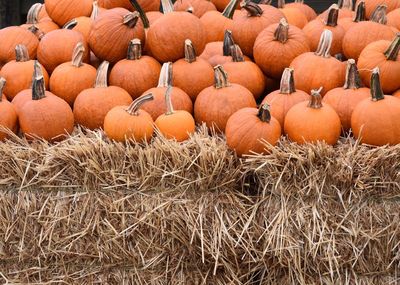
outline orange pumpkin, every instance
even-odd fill
[[[339,0],[337,5],[338,5],[339,10],[338,13],[338,19],[353,17],[353,0]],[[326,19],[329,13],[330,9],[327,9],[318,16],[318,18],[322,19]]]
[[[365,3],[366,2],[362,1],[357,4],[355,13],[354,17],[350,17],[342,18],[338,19],[338,25],[342,26],[346,32],[351,28],[358,23],[366,20],[365,13]]]
[[[199,18],[203,16],[206,12],[211,11],[217,11],[216,7],[215,6],[212,2],[205,0],[176,0],[174,4],[174,10],[177,11],[186,11],[190,10],[193,12],[190,12]]]
[[[27,16],[27,20],[26,24],[22,25],[21,27],[25,28],[32,32],[34,34],[40,39],[47,33],[54,30],[59,29],[58,25],[53,22],[50,18],[44,18],[40,20],[39,19],[39,14],[41,10],[42,10],[44,5],[40,3],[35,3],[29,10]]]
[[[6,84],[6,79],[5,79],[1,77],[0,80],[0,126],[8,129],[15,133],[16,133],[17,129],[18,121],[17,113],[16,113],[14,105],[9,102],[5,97],[4,99],[3,91],[4,87]],[[9,134],[5,132],[0,131],[0,140],[2,141],[9,137]]]
[[[397,9],[396,9],[387,14],[387,25],[391,26],[397,29],[398,30],[400,30],[400,8],[399,8]]]
[[[400,98],[400,90],[399,90],[395,92],[393,94],[394,97]]]
[[[285,0],[278,0],[278,7],[280,10],[284,15],[288,23],[301,29],[308,23],[308,20],[305,14],[302,13],[300,9],[292,7],[286,7],[286,5]]]
[[[217,10],[222,12],[227,6],[228,5],[231,3],[230,0],[211,0],[212,3],[216,6]],[[239,9],[240,7],[238,2],[237,2],[234,7],[235,9]]]
[[[310,21],[314,20],[317,16],[316,12],[311,7],[306,4],[304,4],[304,0],[296,0],[292,3],[290,3],[286,4],[286,7],[295,8],[299,9],[307,18],[308,21]]]
[[[67,22],[75,18],[82,16],[90,16],[92,9],[92,4],[93,0],[45,0],[46,12],[54,22],[60,26],[64,26]]]
[[[131,0],[98,0],[99,6],[108,9],[117,8],[121,7],[129,10],[133,10],[135,6],[134,6],[133,2],[135,2],[139,4],[143,9],[143,10],[147,12],[152,11],[159,11],[160,7],[160,1],[148,0],[139,0],[135,1]]]
[[[371,19],[373,16],[374,11],[375,11],[378,6],[383,5],[387,7],[387,11],[390,12],[395,9],[400,8],[400,1],[398,0],[363,0],[366,4],[366,13],[367,19]],[[361,1],[362,0],[358,0],[357,2]]]

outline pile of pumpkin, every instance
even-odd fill
[[[355,5],[351,0],[340,1],[319,15],[301,0],[286,5],[284,0],[278,0],[278,8],[271,6],[267,1],[211,0],[160,0],[83,0],[45,0],[45,4],[34,4],[29,12],[26,25],[0,29],[0,94],[4,94],[0,104],[0,125],[22,133],[30,140],[37,138],[55,141],[63,140],[78,125],[91,129],[103,128],[109,138],[122,142],[130,138],[138,142],[151,140],[155,131],[169,139],[184,141],[195,131],[196,124],[204,124],[226,135],[227,144],[240,155],[265,151],[266,144],[275,145],[283,134],[296,143],[323,141],[332,145],[336,144],[341,134],[353,133],[361,142],[376,146],[400,143],[400,98],[400,47],[400,0],[358,0]]]

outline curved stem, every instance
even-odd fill
[[[136,25],[140,17],[139,13],[137,11],[130,13],[126,14],[123,18],[123,24],[129,27],[130,28],[134,28]]]
[[[363,87],[359,72],[356,63],[354,59],[349,59],[347,63],[346,77],[344,87],[342,88],[347,89],[358,89],[362,87]]]
[[[172,86],[172,79],[173,75],[172,70],[172,63],[170,62],[166,63],[164,63],[161,69],[159,80],[158,87],[165,87]]]
[[[185,60],[190,63],[192,63],[196,61],[196,53],[195,49],[191,40],[187,39],[185,41],[185,49],[184,47],[185,53]]]
[[[149,30],[150,24],[148,18],[145,12],[137,1],[138,0],[129,0],[130,2],[137,12],[139,12],[140,16],[141,19],[144,26],[145,31],[147,32],[148,28]]]
[[[261,16],[263,13],[263,11],[260,6],[255,3],[248,1],[244,1],[242,2],[241,2],[240,6],[247,11],[249,16],[251,17],[256,16]]]
[[[380,71],[378,67],[377,67],[373,69],[371,77],[371,86],[370,90],[372,98],[373,101],[377,101],[385,99],[384,98],[384,93],[381,86],[380,79]]]
[[[25,62],[30,60],[28,51],[25,45],[20,44],[15,47],[16,61],[19,62]]]
[[[98,17],[100,10],[99,12],[98,2],[96,1],[94,1],[92,5],[92,12],[90,17],[93,21]]]
[[[366,14],[365,3],[366,2],[362,1],[357,4],[356,9],[355,15],[353,19],[353,22],[358,22],[365,21],[366,19]]]
[[[223,16],[229,19],[233,19],[233,16],[237,6],[240,0],[231,0],[225,8],[223,12],[222,13]]]
[[[230,84],[228,80],[228,76],[227,74],[221,65],[218,65],[214,67],[214,71],[215,87],[217,89],[228,87],[230,86]]]
[[[79,68],[80,67],[83,65],[83,57],[85,50],[85,48],[82,42],[79,42],[76,46],[73,52],[72,61],[72,65]]]
[[[66,29],[71,30],[75,28],[77,26],[78,22],[76,19],[73,19],[69,21],[63,26],[63,29]]]
[[[285,18],[282,18],[280,21],[278,26],[274,34],[275,39],[281,42],[282,43],[286,43],[289,37],[289,25]]]
[[[97,70],[96,80],[95,83],[94,88],[107,88],[108,86],[107,78],[108,74],[109,62],[107,61],[103,61],[100,65]]]
[[[131,40],[128,47],[127,58],[129,60],[138,60],[141,58],[142,54],[142,50],[141,43],[140,39],[136,38],[132,40]]]
[[[315,53],[316,55],[328,58],[331,56],[330,53],[331,48],[332,44],[332,38],[333,36],[331,31],[326,29],[325,29],[323,33],[321,35],[319,44],[316,52]]]
[[[312,90],[311,93],[311,98],[309,102],[308,107],[315,109],[319,109],[323,107],[322,102],[322,98],[321,94],[320,94],[323,88],[322,86],[320,89],[316,90]]]
[[[278,8],[281,9],[285,7],[285,0],[278,0],[277,5]]]
[[[392,42],[388,49],[386,50],[384,54],[387,60],[396,61],[399,54],[400,48],[400,33],[397,33],[395,38]]]
[[[285,68],[285,69],[282,76],[280,84],[280,93],[283,94],[291,94],[295,92],[296,92],[294,78],[294,69],[290,68]]]
[[[172,94],[172,86],[168,86],[165,93],[165,99],[167,107],[167,110],[166,115],[172,115],[174,112],[171,96]]]
[[[3,90],[6,84],[6,79],[2,77],[0,77],[0,102],[2,101],[3,95]]]
[[[34,65],[34,70],[32,88],[32,100],[39,100],[45,97],[45,83],[43,75],[41,66],[37,60],[35,60]]]
[[[44,4],[38,3],[34,4],[33,4],[29,10],[27,16],[27,20],[26,24],[31,24],[33,25],[38,23],[38,17],[43,5]]]
[[[223,47],[223,55],[226,56],[230,56],[230,47],[235,44],[235,43],[232,36],[232,32],[230,30],[226,30],[224,34]]]
[[[239,46],[240,45],[234,44],[236,45],[231,46],[231,54],[233,62],[244,62],[245,60],[242,51]]]
[[[370,22],[371,21],[382,24],[386,25],[387,21],[387,14],[386,16],[387,6],[385,5],[379,5],[374,11],[370,18]]]
[[[259,109],[258,114],[259,119],[263,122],[269,123],[271,119],[270,106],[271,105],[267,104],[268,103],[260,105]]]
[[[154,99],[154,97],[152,93],[150,93],[140,97],[133,101],[129,107],[125,110],[131,115],[134,116],[138,116],[139,114],[138,112],[140,108],[145,102],[150,101]]]
[[[164,14],[170,13],[174,11],[174,7],[172,2],[170,1],[172,0],[161,0],[161,5],[163,13]]]
[[[329,8],[327,17],[326,22],[325,20],[327,26],[336,27],[337,25],[339,13],[339,8],[337,4],[334,4]]]

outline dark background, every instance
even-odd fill
[[[25,22],[26,16],[27,11],[32,4],[39,2],[43,2],[44,1],[32,0],[0,0],[0,28],[7,26],[13,25],[17,25],[21,24]],[[305,0],[306,3],[314,8],[317,12],[321,12],[323,10],[327,9],[331,4],[337,2],[330,0]],[[286,3],[293,2],[293,0],[287,0]],[[274,0],[273,3],[276,4],[276,0]],[[154,0],[152,1],[158,1]]]

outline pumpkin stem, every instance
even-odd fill
[[[94,88],[107,88],[108,86],[107,77],[108,73],[109,63],[108,61],[103,61],[100,65],[97,70],[97,73]]]
[[[233,19],[233,16],[236,8],[240,0],[231,0],[225,8],[223,12],[222,13],[223,16],[229,19]]]
[[[392,42],[388,49],[384,53],[387,60],[396,61],[399,54],[400,48],[400,33],[397,33],[395,38]]]
[[[268,103],[260,105],[259,109],[258,114],[259,119],[263,122],[269,123],[271,119],[270,106],[271,105],[267,104]]]
[[[285,6],[285,0],[278,0],[277,5],[277,6],[279,9],[283,9]]]
[[[150,27],[150,24],[147,16],[145,12],[138,2],[136,1],[138,0],[129,0],[130,2],[137,12],[139,12],[140,16],[141,19],[146,33],[147,35],[147,31]]]
[[[28,51],[25,45],[20,44],[15,47],[16,61],[19,62],[25,62],[30,60]]]
[[[127,59],[130,60],[138,60],[141,58],[142,54],[142,50],[141,43],[140,39],[136,38],[132,40],[131,40],[128,47],[127,55]]]
[[[159,80],[158,87],[165,87],[172,86],[172,78],[173,76],[172,63],[170,62],[166,63],[164,63],[161,69]]]
[[[33,25],[38,23],[38,16],[42,8],[43,4],[39,3],[37,3],[32,5],[27,14],[27,20],[26,24],[30,24]]]
[[[366,2],[362,1],[358,3],[356,7],[356,12],[354,17],[353,22],[358,22],[365,21],[366,19],[366,14],[365,3]]]
[[[170,13],[174,11],[174,7],[172,1],[170,0],[161,0],[161,5],[163,13],[164,14]]]
[[[329,8],[327,18],[325,22],[327,26],[336,27],[338,22],[339,8],[337,4],[334,4]]]
[[[93,21],[97,18],[99,14],[99,10],[98,3],[97,1],[94,1],[92,5],[92,12],[90,17]]]
[[[247,14],[251,17],[256,16],[261,16],[263,13],[263,11],[261,7],[255,3],[248,1],[243,1],[242,3],[241,1],[240,7],[244,9],[249,13]]]
[[[172,115],[174,112],[171,96],[172,92],[172,86],[168,86],[165,93],[165,99],[167,107],[166,115]]]
[[[36,60],[35,59],[34,66],[33,80],[32,87],[32,100],[39,100],[45,97],[45,83],[43,74],[42,69],[38,61]]]
[[[338,4],[337,4],[339,9],[345,9],[352,10],[352,12],[354,8],[354,4],[352,0],[338,0]]]
[[[379,5],[374,11],[371,16],[370,19],[370,21],[386,25],[387,23],[387,14],[386,16],[387,6],[385,5]]]
[[[349,59],[347,62],[347,66],[345,83],[343,88],[346,89],[358,89],[362,87],[363,87],[362,81],[355,61],[354,59]]]
[[[6,84],[6,79],[2,77],[0,77],[0,102],[2,101],[3,95],[3,90]]]
[[[290,68],[285,68],[285,69],[282,76],[280,84],[280,93],[283,94],[291,94],[295,92],[296,92],[294,78],[294,69]]]
[[[319,109],[323,107],[322,102],[322,98],[321,94],[320,94],[323,88],[324,87],[319,87],[321,88],[317,90],[315,89],[311,91],[311,98],[309,102],[308,107],[315,109]]]
[[[304,0],[296,0],[293,2],[297,3],[304,4]]]
[[[234,44],[236,45],[232,45],[230,49],[231,50],[231,54],[233,62],[244,62],[245,60],[242,51],[239,46],[240,45]]]
[[[280,21],[278,26],[274,34],[275,40],[277,40],[281,42],[282,43],[286,43],[289,37],[289,25],[285,18],[282,18]]]
[[[217,89],[228,87],[230,86],[230,84],[228,80],[228,76],[224,69],[221,65],[218,65],[214,67],[214,71],[215,87]]]
[[[265,5],[271,5],[272,1],[273,0],[262,0],[258,1],[259,6],[260,4]]]
[[[71,30],[75,28],[76,27],[78,23],[76,19],[73,19],[69,21],[61,28]]]
[[[318,56],[321,56],[325,58],[329,58],[331,55],[330,56],[330,51],[332,43],[332,32],[329,30],[325,29],[321,35],[318,47],[316,52],[314,53]]]
[[[185,45],[184,49],[185,53],[185,59],[188,63],[192,63],[196,61],[196,53],[195,49],[191,40],[187,39],[185,41]]]
[[[145,102],[150,101],[154,99],[154,97],[152,93],[150,93],[140,97],[133,101],[129,107],[125,110],[131,115],[134,116],[138,116],[139,114],[138,112],[140,108]]]
[[[136,25],[140,17],[140,15],[137,11],[126,14],[123,18],[123,24],[127,25],[130,28],[134,28]]]
[[[382,100],[385,98],[384,95],[384,93],[381,86],[380,79],[380,71],[378,67],[377,67],[373,69],[371,77],[371,86],[370,90],[372,98],[373,101],[377,101]]]
[[[235,43],[232,36],[232,32],[230,30],[226,30],[224,34],[223,47],[223,55],[226,56],[230,56],[230,47],[235,44]]]
[[[82,42],[79,42],[76,46],[73,52],[72,61],[72,65],[79,68],[80,67],[83,65],[83,57],[85,50],[85,48]]]

